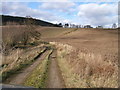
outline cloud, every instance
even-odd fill
[[[23,4],[24,3],[12,2],[5,2],[3,3],[2,4],[2,13],[4,14],[8,14],[17,15],[15,14],[22,15],[23,16],[26,10],[27,13],[28,9],[30,10],[30,8],[26,7],[25,3]]]
[[[6,2],[2,3],[2,14],[10,15],[17,16],[32,16],[32,17],[41,19],[49,21],[53,20],[57,20],[58,17],[56,16],[52,13],[45,11],[44,11],[37,9],[33,9],[27,6],[26,3],[20,3],[16,2],[8,3],[10,2]]]
[[[89,0],[0,0],[3,2],[22,2],[20,1],[25,2],[67,2],[65,1],[70,2],[119,2],[119,0],[91,0],[93,1]]]
[[[2,3],[2,13],[7,15],[20,16],[28,16],[28,15],[33,17],[36,18],[47,21],[54,23],[70,23],[85,24],[90,24],[94,26],[102,25],[105,26],[109,26],[114,23],[117,23],[118,19],[117,16],[118,18],[117,11],[118,13],[117,8],[118,8],[117,4],[113,3],[102,3],[104,4],[98,3],[81,3],[67,2],[69,0],[66,0],[66,2],[42,2],[40,4],[38,7],[39,8],[33,8],[28,5],[28,2],[6,2]]]
[[[41,8],[34,9],[27,6],[27,3],[23,2],[25,3],[15,2],[5,2],[3,3],[2,4],[2,14],[16,16],[23,16],[23,17],[27,16],[31,16],[31,17],[47,21],[54,23],[58,23],[62,22],[63,23],[67,23],[71,21],[67,19],[66,19],[63,17],[56,15],[55,13],[40,9]],[[67,7],[69,7],[68,5]]]
[[[120,1],[118,4],[118,15],[120,15]]]
[[[96,25],[94,26],[99,25],[104,25],[102,26],[108,25],[113,23],[117,23],[117,4],[103,4],[91,3],[87,3],[89,4],[85,4],[79,5],[78,10],[79,10],[78,15],[80,19],[81,17],[81,19],[84,23],[88,23],[92,25]]]
[[[48,10],[51,10],[63,12],[65,12],[63,13],[67,12],[65,13],[72,12],[76,9],[72,8],[75,6],[75,3],[71,2],[46,2],[42,3],[39,7],[40,8]]]

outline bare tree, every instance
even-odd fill
[[[62,23],[57,24],[60,26],[62,26]]]
[[[35,22],[35,18],[34,20],[31,16],[26,16],[25,24],[27,32],[24,32],[24,39],[23,37],[24,45],[25,45],[29,42],[27,41],[31,39],[29,38],[33,38],[38,40],[40,38],[41,34],[35,30],[37,27]]]

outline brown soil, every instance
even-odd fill
[[[55,49],[50,57],[51,62],[50,60],[50,62],[48,74],[48,78],[46,87],[49,88],[65,88],[65,85],[60,71],[59,67],[57,63],[56,56],[57,56],[56,53],[57,55],[56,51]]]
[[[54,36],[49,38],[44,38],[46,37],[42,38],[47,41],[59,42],[61,43],[70,45],[77,48],[77,49],[84,50],[89,50],[89,52],[97,53],[100,54],[105,55],[105,54],[109,56],[110,55],[117,55],[118,51],[118,30],[105,30],[89,29],[91,30],[87,29],[79,29],[77,30],[72,32],[61,36],[55,37]]]
[[[33,70],[38,66],[42,59],[43,61],[44,59],[48,53],[48,51],[47,51],[41,55],[35,62],[28,67],[20,71],[20,73],[16,75],[13,75],[4,82],[8,84],[20,85],[25,82],[23,81],[28,77],[26,76],[30,75]]]

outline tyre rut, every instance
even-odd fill
[[[47,49],[43,54],[39,55],[40,56],[35,59],[37,60],[32,63],[34,64],[32,64],[28,67],[27,67],[20,71],[20,73],[16,75],[14,75],[8,78],[5,82],[5,83],[10,84],[21,85],[27,77],[28,76],[30,75],[33,70],[37,67],[42,60],[44,60],[44,59],[49,52],[48,51]]]
[[[48,72],[48,79],[46,85],[47,83],[46,87],[49,88],[65,88],[65,85],[61,74],[60,71],[59,67],[57,63],[57,52],[55,49],[52,54],[51,54],[49,58],[50,62]]]

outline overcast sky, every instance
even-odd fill
[[[96,26],[101,25],[105,27],[111,27],[113,23],[118,23],[118,3],[116,2],[76,2],[72,1],[68,2],[68,0],[61,0],[65,2],[2,2],[2,12],[0,12],[0,14],[8,15],[19,16],[23,16],[23,17],[27,16],[31,16],[35,18],[47,21],[54,23],[68,23],[79,24],[84,25],[89,24],[93,26]]]

